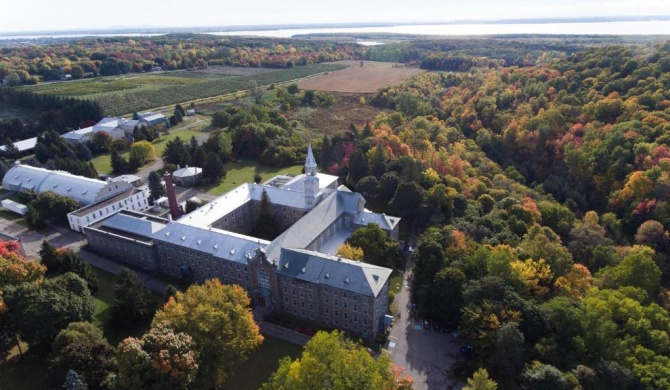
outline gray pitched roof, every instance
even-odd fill
[[[303,249],[307,247],[329,226],[339,217],[345,212],[352,214],[362,208],[363,198],[359,193],[339,192],[332,192],[309,212],[278,237],[268,246],[266,255],[270,261],[277,261],[279,257],[281,248],[286,248]]]
[[[211,254],[213,256],[244,264],[248,264],[248,256],[253,256],[257,248],[269,244],[268,241],[218,229],[210,228],[204,228],[176,223],[170,223],[163,229],[152,234],[153,241],[161,241]]]
[[[149,238],[155,233],[164,228],[166,224],[161,223],[121,213],[117,213],[106,219],[101,224],[101,226],[118,230]]]
[[[371,223],[375,223],[381,228],[385,230],[392,230],[396,227],[400,220],[400,217],[392,217],[385,214],[380,214],[371,212],[367,210],[365,210],[356,214],[354,220],[354,224],[364,226],[366,226]]]
[[[305,281],[328,286],[368,296],[375,297],[379,294],[391,274],[392,270],[374,265],[336,257],[324,255],[317,252],[297,249],[289,249],[283,248],[281,252],[277,270],[279,274]]]

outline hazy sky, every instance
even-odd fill
[[[373,22],[434,22],[464,19],[499,19],[522,18],[654,15],[670,15],[670,0],[457,0],[255,0],[199,0],[195,1],[173,0],[101,0],[95,1],[73,0],[2,0],[0,31],[5,32],[84,29],[118,27],[169,27],[320,23]]]

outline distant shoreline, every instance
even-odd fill
[[[97,29],[50,30],[28,31],[0,32],[0,37],[7,39],[14,37],[22,39],[27,36],[51,36],[55,37],[73,35],[81,36],[130,35],[136,34],[140,35],[153,34],[158,35],[174,33],[202,33],[248,31],[289,30],[339,28],[366,28],[404,26],[435,25],[458,25],[477,24],[481,25],[502,24],[529,24],[594,23],[625,22],[670,21],[670,15],[662,15],[660,16],[631,16],[609,17],[559,18],[481,20],[470,19],[466,20],[440,21],[396,22],[362,23],[337,23],[303,24],[253,25],[226,26],[158,27],[125,27]]]

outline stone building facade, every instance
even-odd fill
[[[397,236],[399,218],[372,213],[364,209],[365,201],[361,195],[337,186],[337,177],[316,173],[316,165],[310,147],[304,175],[276,177],[263,184],[244,184],[175,221],[153,220],[125,211],[83,229],[91,247],[127,264],[136,262],[135,266],[195,282],[216,278],[227,284],[238,284],[248,292],[255,303],[263,307],[266,313],[277,311],[331,327],[339,328],[366,338],[376,336],[388,307],[389,269],[334,256],[337,249],[356,228],[381,221],[388,234]],[[284,229],[283,233],[270,242],[248,235],[259,212],[260,199],[263,191],[267,192]]]

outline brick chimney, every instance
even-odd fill
[[[175,191],[174,186],[171,175],[166,172],[164,178],[166,189],[169,207],[171,216],[175,220],[179,219],[181,215],[181,211],[178,204]]]

